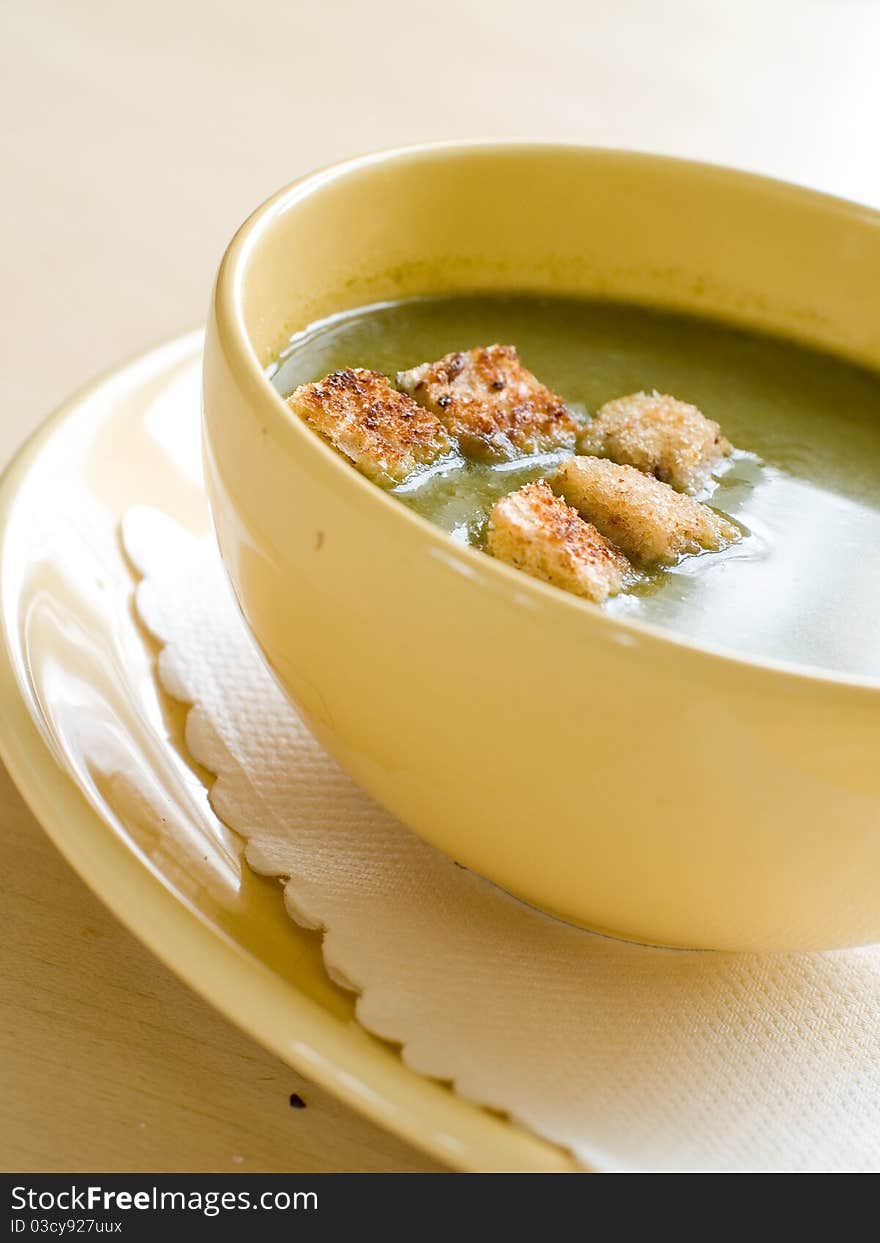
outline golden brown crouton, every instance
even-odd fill
[[[517,456],[574,447],[577,424],[562,399],[543,385],[521,362],[515,348],[508,345],[493,345],[449,354],[434,363],[426,363],[397,375],[398,385],[439,418],[467,456],[483,461],[507,460]]]
[[[560,498],[555,496],[544,480],[524,486],[496,502],[489,516],[487,545],[490,553],[532,576],[567,591],[599,603],[620,590],[630,568],[626,558]]]
[[[453,449],[448,433],[435,416],[392,387],[388,379],[378,372],[362,369],[347,369],[335,372],[319,381],[298,387],[288,400],[289,406],[373,481],[388,486],[398,483],[420,466],[430,464]]]
[[[697,407],[656,391],[650,394],[641,392],[618,398],[603,405],[578,439],[578,453],[608,458],[617,463],[630,465],[661,480],[679,491],[692,494],[700,491],[716,463],[731,452],[731,447],[717,423],[705,417]]]
[[[619,547],[632,559],[643,564],[673,564],[680,556],[707,550],[717,550],[741,537],[735,525],[705,505],[675,491],[668,485],[629,466],[594,457],[576,456],[563,463],[553,477],[553,486],[584,518],[592,522],[605,537]]]

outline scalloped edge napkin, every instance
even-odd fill
[[[606,1171],[880,1171],[880,947],[823,954],[762,956],[664,950],[633,945],[586,933],[524,905],[429,847],[368,799],[318,746],[267,670],[240,616],[212,539],[196,539],[155,509],[130,510],[124,522],[124,547],[142,576],[136,600],[140,617],[162,646],[157,675],[168,694],[191,705],[185,739],[193,757],[217,777],[210,796],[217,814],[246,841],[246,860],[257,872],[285,879],[284,900],[293,920],[324,931],[324,958],[331,977],[358,993],[357,1018],[369,1031],[400,1044],[406,1064],[426,1075],[449,1081],[467,1099],[503,1111],[530,1130],[570,1150],[582,1165]]]

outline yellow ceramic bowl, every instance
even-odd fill
[[[204,364],[204,420],[208,487],[222,553],[246,619],[275,672],[324,744],[359,783],[421,836],[517,895],[585,925],[631,938],[679,946],[760,950],[842,946],[880,939],[880,688],[805,670],[731,658],[646,626],[609,618],[598,608],[553,590],[454,542],[361,477],[291,414],[262,371],[292,332],[323,316],[362,304],[440,291],[516,289],[628,299],[721,317],[823,346],[871,365],[880,365],[880,216],[865,209],[786,185],[708,166],[610,151],[541,145],[480,146],[400,151],[358,159],[305,178],[268,201],[240,230],[222,260],[211,313]]]

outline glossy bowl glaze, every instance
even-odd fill
[[[265,378],[264,367],[293,332],[329,314],[364,304],[427,293],[507,289],[625,299],[719,317],[823,347],[870,366],[880,366],[880,216],[861,207],[780,183],[710,166],[596,149],[520,144],[416,149],[361,158],[312,175],[282,191],[256,212],[233,239],[220,267],[209,321],[204,370],[204,427],[208,489],[222,554],[245,617],[278,678],[326,747],[361,785],[422,837],[519,896],[583,925],[642,941],[681,946],[749,950],[824,948],[880,939],[880,687],[814,671],[729,657],[644,625],[617,619],[455,543],[360,476],[293,415]]]

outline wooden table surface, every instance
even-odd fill
[[[737,164],[879,204],[880,6],[871,0],[740,0],[735,6],[696,0],[545,0],[529,7],[492,0],[322,0],[157,0],[143,7],[98,0],[3,0],[0,48],[0,143],[5,223],[0,251],[0,282],[5,296],[0,351],[6,396],[0,412],[0,466],[54,405],[99,370],[202,319],[216,262],[235,225],[268,193],[307,169],[362,150],[442,138],[533,137],[635,147]],[[0,953],[0,1169],[19,1171],[416,1170],[438,1167],[313,1088],[214,1013],[132,938],[65,865],[0,771],[0,845],[5,859]],[[290,1108],[293,1091],[307,1100],[306,1110]]]

